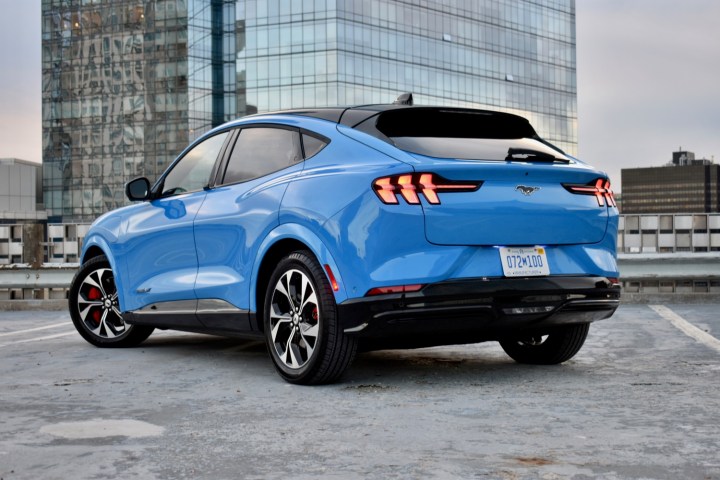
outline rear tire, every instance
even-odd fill
[[[290,383],[308,385],[332,383],[337,380],[352,362],[357,349],[357,340],[346,335],[339,327],[337,309],[333,293],[324,271],[311,253],[307,251],[296,251],[283,258],[276,267],[267,286],[264,308],[264,328],[267,347],[274,365],[281,377]]]
[[[564,326],[552,331],[546,335],[534,335],[513,339],[501,340],[500,345],[507,354],[518,363],[541,365],[552,365],[564,362],[572,358],[580,349],[583,345],[589,331],[589,323]]]
[[[72,281],[68,297],[69,309],[74,326],[83,338],[90,343],[98,347],[130,347],[138,345],[148,338],[153,331],[153,327],[130,325],[125,323],[119,310],[118,294],[110,264],[104,255],[93,258],[82,265]]]

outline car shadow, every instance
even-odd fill
[[[150,336],[146,341],[142,343],[141,347],[164,348],[172,348],[180,346],[190,346],[197,349],[201,349],[210,351],[215,350],[220,350],[228,348],[235,348],[265,351],[265,345],[263,341],[252,339],[251,340],[238,338],[218,336],[209,334],[195,333],[172,331],[161,331]]]
[[[365,390],[401,389],[424,385],[448,385],[460,382],[474,385],[533,382],[542,377],[543,381],[550,381],[556,376],[566,379],[575,375],[585,375],[590,367],[587,363],[570,361],[560,365],[542,366],[518,364],[504,354],[497,344],[489,343],[402,350],[387,350],[359,353],[342,378],[333,385],[342,388]],[[180,350],[184,353],[204,353],[212,356],[221,355],[229,360],[241,358],[245,365],[252,365],[258,368],[245,371],[266,374],[271,363],[264,341],[222,337],[210,335],[171,332],[152,336],[142,344],[142,348],[157,352],[164,349]],[[280,378],[274,375],[268,380],[283,382]]]
[[[342,380],[353,384],[399,386],[411,384],[423,385],[448,384],[459,383],[481,385],[485,384],[534,382],[540,376],[547,381],[556,375],[566,377],[576,372],[587,370],[586,366],[576,365],[571,361],[561,365],[543,366],[518,364],[501,352],[483,348],[479,352],[473,344],[466,347],[456,347],[449,353],[441,348],[432,349],[379,351],[359,355]]]

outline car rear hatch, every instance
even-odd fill
[[[435,161],[420,170],[428,170],[455,182],[459,181],[482,182],[481,188],[473,192],[443,192],[438,194],[439,204],[424,203],[426,238],[432,243],[450,245],[540,245],[593,243],[601,241],[605,233],[608,220],[607,207],[598,205],[595,196],[574,194],[564,188],[563,184],[584,185],[593,182],[597,177],[596,173],[571,166],[544,165],[480,162]]]
[[[602,240],[608,224],[608,207],[614,205],[609,183],[604,175],[540,139],[526,120],[520,117],[503,113],[468,110],[432,108],[409,108],[382,112],[375,121],[375,128],[397,147],[411,154],[418,161],[413,166],[416,173],[398,183],[412,184],[424,208],[426,236],[431,243],[446,245],[478,245],[511,246],[576,244],[596,243]],[[400,194],[405,187],[398,184],[396,188]],[[404,195],[396,195],[400,202],[405,200]]]

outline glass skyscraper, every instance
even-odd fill
[[[203,0],[43,0],[43,121],[45,202],[52,218],[85,222],[108,210],[125,204],[123,183],[137,175],[155,179],[188,142],[214,126],[237,116],[279,109],[392,102],[402,92],[413,92],[416,103],[496,109],[516,113],[527,117],[544,137],[570,153],[576,152],[575,0]]]

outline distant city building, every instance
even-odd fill
[[[617,249],[618,253],[650,253],[705,252],[720,252],[720,214],[624,214],[620,216]],[[720,271],[716,274],[720,279]]]
[[[672,153],[672,162],[668,165],[677,166],[704,165],[708,165],[712,164],[712,161],[707,159],[695,159],[695,155],[694,152],[680,150]]]
[[[574,155],[576,148],[575,0],[524,0],[417,2],[393,0],[360,1],[344,0],[291,1],[287,0],[122,0],[116,1],[42,0],[43,150],[45,203],[52,221],[90,221],[103,212],[125,204],[123,183],[138,175],[156,178],[189,141],[230,118],[270,110],[347,104],[390,103],[400,93],[413,91],[416,103],[498,109],[521,114],[531,121],[542,136]]]
[[[0,158],[0,224],[11,224],[42,221],[47,220],[47,214],[42,208],[42,190],[41,186],[42,172],[41,164],[25,160],[13,158]]]
[[[696,159],[693,152],[679,151],[673,153],[672,161],[667,166],[625,169],[621,170],[622,199],[621,213],[625,214],[692,213],[720,213],[720,166],[707,159]]]
[[[29,258],[28,262],[43,262],[43,252],[41,242],[43,235],[43,227],[41,223],[47,221],[47,213],[42,207],[41,173],[41,164],[29,161],[13,158],[0,158],[0,265],[12,263],[22,263],[24,258]]]

